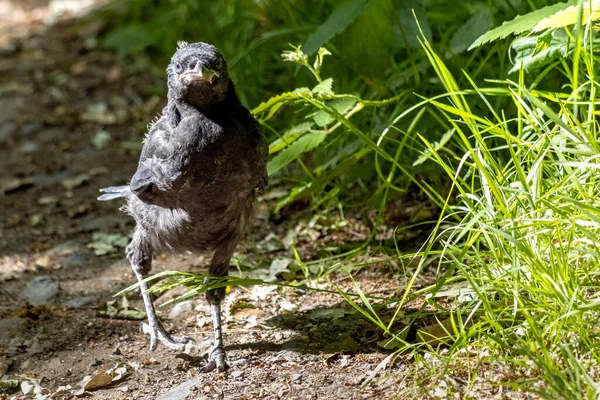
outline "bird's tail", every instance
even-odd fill
[[[129,186],[114,186],[100,189],[104,194],[98,197],[98,200],[103,201],[110,200],[118,198],[124,198],[129,197],[132,193]]]

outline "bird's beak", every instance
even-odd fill
[[[182,80],[188,84],[196,80],[201,80],[208,81],[211,85],[215,79],[219,77],[219,72],[203,67],[199,62],[195,68],[187,71],[180,75],[180,80]]]

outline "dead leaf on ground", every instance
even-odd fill
[[[92,375],[86,376],[74,387],[67,386],[61,387],[56,391],[70,391],[75,396],[81,396],[86,395],[86,391],[97,390],[111,385],[123,379],[128,372],[125,364],[121,363],[110,369],[99,371]]]
[[[97,310],[97,315],[99,316],[117,319],[136,320],[145,320],[147,316],[145,311],[131,306],[125,297],[122,297],[121,300],[112,300],[100,305]],[[156,310],[158,316],[160,316],[161,312]]]

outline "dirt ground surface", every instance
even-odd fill
[[[0,399],[42,398],[143,399],[200,399],[204,398],[249,399],[302,399],[391,398],[414,383],[406,381],[411,355],[403,355],[390,362],[392,353],[382,348],[383,334],[336,294],[265,285],[233,288],[224,302],[224,333],[228,360],[238,360],[223,374],[198,372],[205,361],[202,350],[212,335],[209,312],[202,296],[161,309],[163,323],[170,332],[191,335],[199,344],[188,354],[178,354],[160,346],[154,353],[149,351],[147,338],[139,331],[141,301],[134,291],[119,299],[112,296],[136,281],[122,253],[134,222],[118,210],[120,202],[96,202],[99,188],[126,183],[135,170],[146,124],[163,108],[166,78],[150,70],[162,70],[165,66],[120,61],[98,44],[104,25],[99,19],[83,19],[79,13],[101,1],[0,0],[0,265],[0,382],[13,382],[17,387],[0,391]],[[326,256],[328,247],[360,243],[368,237],[368,226],[351,216],[338,223],[337,216],[315,216],[297,205],[274,217],[269,199],[276,196],[268,193],[250,235],[239,247],[236,260],[245,276],[285,282],[302,277],[301,271],[291,269],[293,255],[288,244],[292,235],[303,261]],[[385,297],[405,286],[405,274],[393,274],[394,263],[379,263],[376,253],[361,261],[372,264],[355,275],[363,290]],[[514,398],[508,390],[488,385],[488,380],[498,381],[511,372],[500,365],[483,373],[481,379],[470,385],[467,375],[444,378],[444,385],[424,392],[428,398],[446,398],[445,385],[462,386],[484,398]],[[205,271],[203,257],[158,255],[153,270]],[[353,291],[352,281],[342,272],[313,282],[320,289]],[[418,204],[391,209],[390,218],[396,220],[420,213]],[[157,297],[157,305],[182,293],[177,287]],[[423,396],[404,391],[400,398],[414,398]],[[232,276],[240,271],[232,266]]]

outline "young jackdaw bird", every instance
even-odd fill
[[[128,185],[101,189],[104,194],[98,199],[106,200],[123,197],[128,201],[124,208],[137,222],[131,243],[126,247],[126,255],[139,282],[149,321],[143,325],[143,331],[150,335],[150,348],[155,349],[158,341],[171,349],[182,350],[191,338],[174,336],[165,331],[158,321],[144,278],[151,268],[153,251],[213,253],[208,273],[225,277],[234,250],[247,228],[258,195],[265,191],[267,183],[266,166],[268,147],[258,123],[238,100],[223,57],[217,48],[209,44],[180,42],[167,69],[168,81],[168,103],[159,118],[151,124],[143,145],[137,170]],[[211,310],[214,329],[214,342],[205,371],[215,370],[222,371],[227,367],[223,345],[220,313],[225,287],[208,291],[207,297]]]

